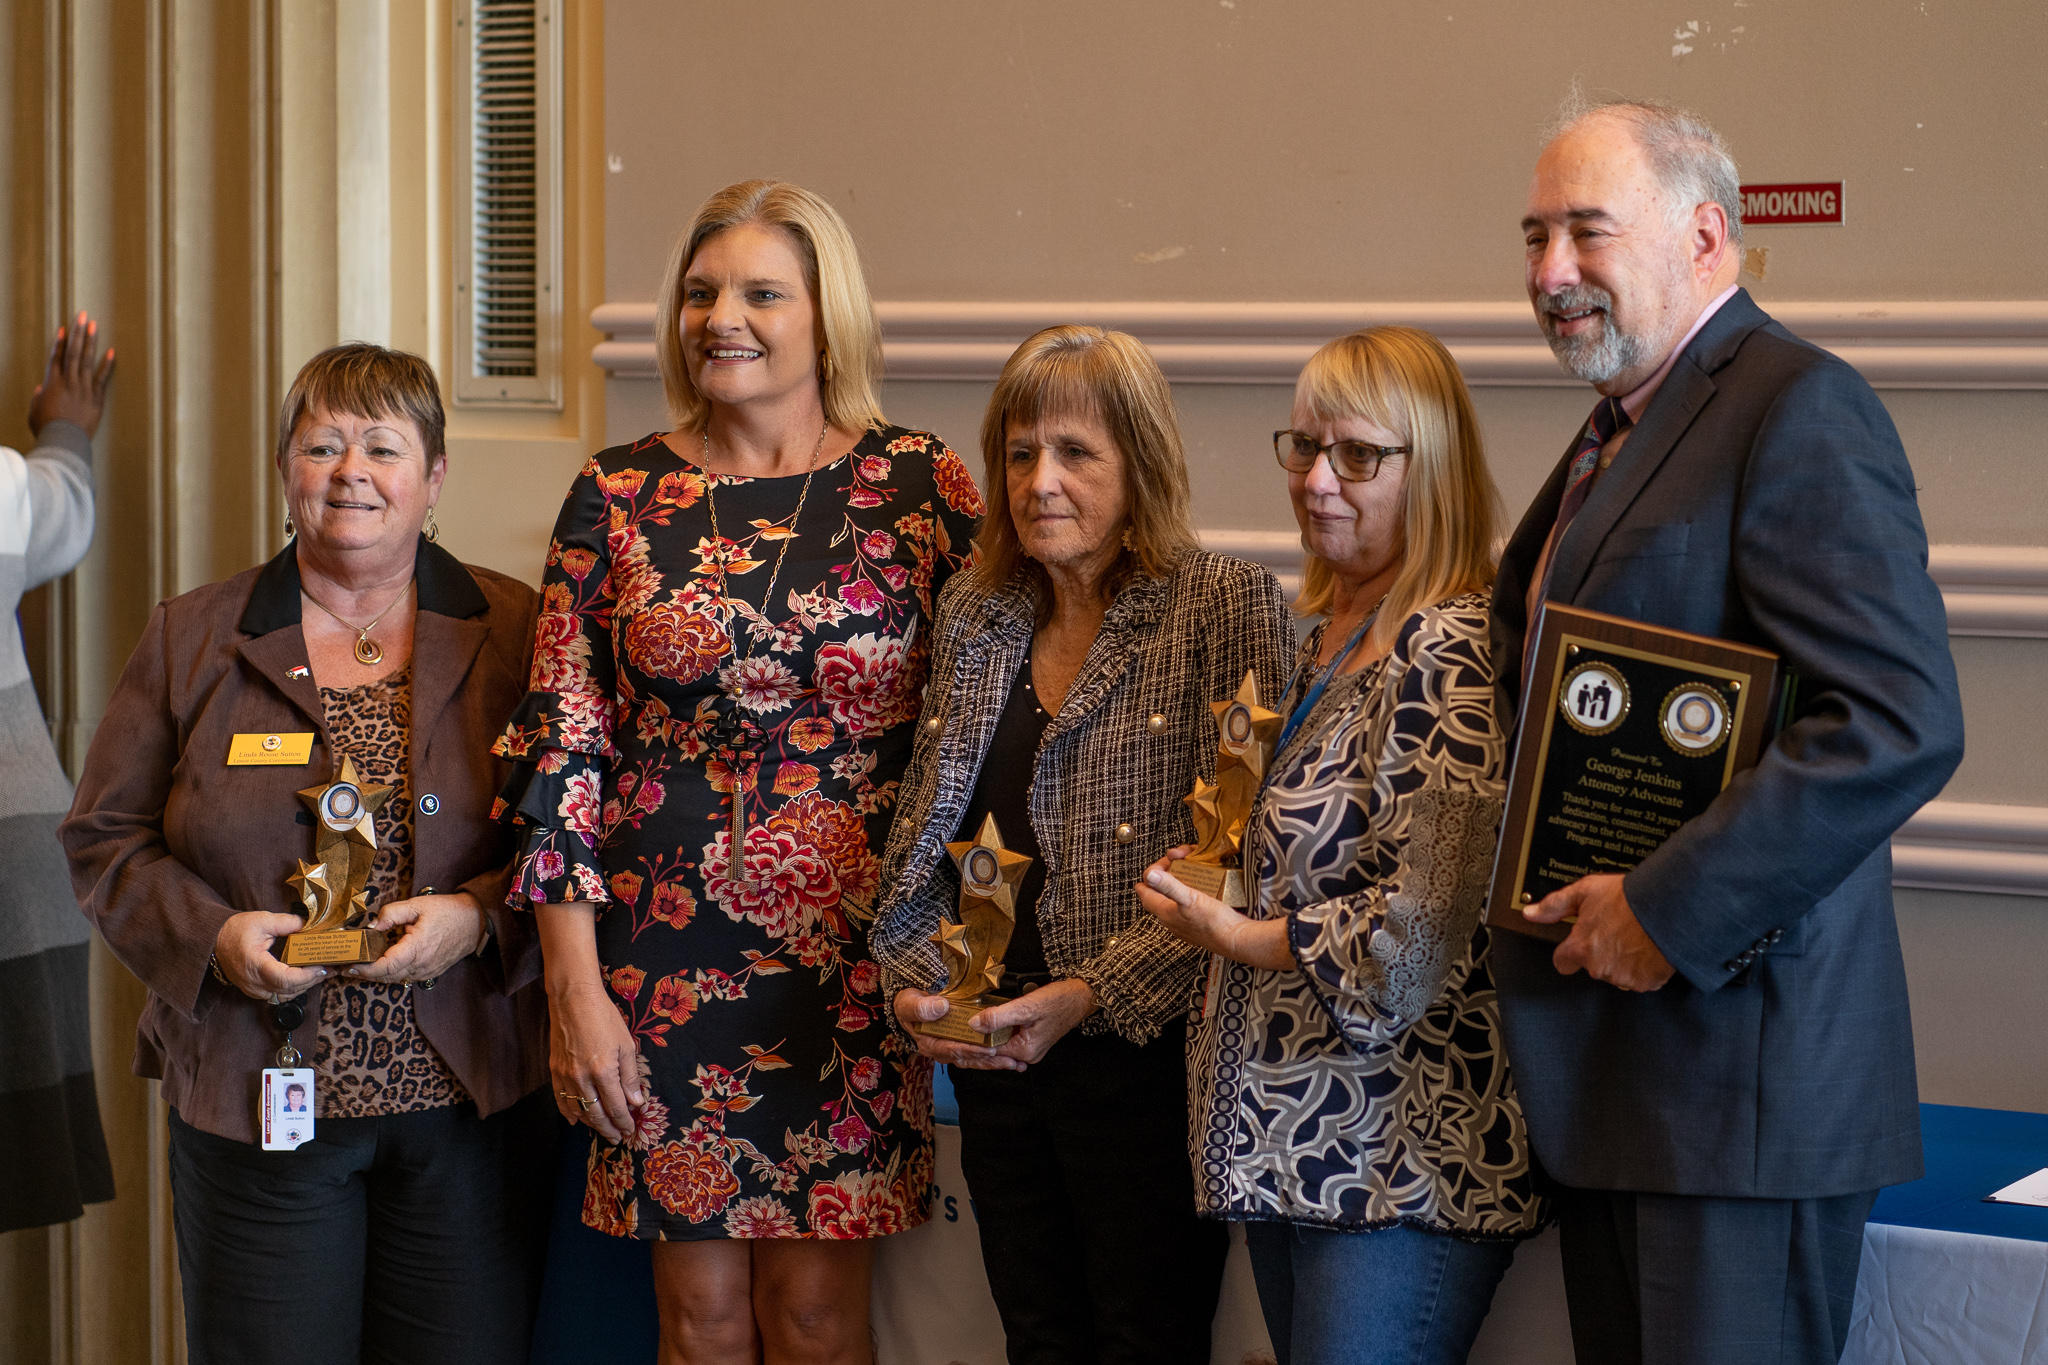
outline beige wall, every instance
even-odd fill
[[[1540,132],[1576,77],[1589,91],[1661,98],[1700,108],[1727,134],[1748,182],[1844,180],[1846,226],[1752,228],[1746,245],[1767,252],[1743,281],[1767,309],[1786,301],[1850,303],[1873,315],[1900,301],[2048,300],[2048,134],[2035,58],[2048,44],[2048,10],[2030,0],[1948,4],[1726,0],[1662,9],[1630,0],[1398,5],[1336,0],[1154,0],[684,7],[653,0],[607,0],[605,288],[613,305],[650,301],[673,236],[708,192],[749,175],[790,177],[827,195],[853,226],[878,300],[1067,302],[1071,321],[1121,301],[1433,303],[1521,299],[1518,221]],[[2048,1110],[2048,1048],[2032,1047],[2038,992],[2021,967],[2048,952],[2048,897],[1900,890],[1927,1100]],[[2048,546],[2048,327],[2040,328],[2028,387],[1980,387],[1970,372],[1881,392],[1913,460],[1931,540],[1955,546]],[[2025,808],[2048,820],[2048,729],[2035,722],[2048,639],[1956,638],[1972,744],[1946,799]],[[1286,530],[1292,521],[1265,442],[1288,415],[1285,384],[1176,383],[1201,523],[1209,530]],[[1589,406],[1585,389],[1490,381],[1474,394],[1502,492],[1518,513]],[[884,391],[888,415],[973,451],[989,376],[962,381],[895,380]],[[616,376],[607,384],[607,435],[619,441],[665,425],[656,383]],[[2047,873],[2048,840],[2014,845]],[[1957,331],[1942,346],[2011,343]]]

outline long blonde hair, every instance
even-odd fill
[[[1371,632],[1378,648],[1390,647],[1400,626],[1418,610],[1459,594],[1489,587],[1495,575],[1493,548],[1502,518],[1500,498],[1484,456],[1482,438],[1465,382],[1453,358],[1434,336],[1415,328],[1387,326],[1366,329],[1329,341],[1312,356],[1296,381],[1295,409],[1326,423],[1359,416],[1398,434],[1411,451],[1406,458],[1402,521],[1403,560]],[[1330,612],[1336,581],[1329,563],[1311,552],[1306,554],[1303,587],[1293,607],[1298,616],[1324,615]]]
[[[1003,365],[980,429],[988,507],[979,536],[981,570],[992,583],[1003,583],[1022,564],[1038,584],[1041,615],[1049,615],[1052,605],[1043,570],[1024,553],[1009,508],[1006,471],[1008,426],[1030,424],[1046,416],[1093,415],[1103,422],[1123,457],[1125,489],[1130,509],[1125,550],[1111,567],[1103,587],[1111,598],[1137,573],[1166,577],[1183,554],[1200,546],[1192,523],[1189,479],[1170,386],[1147,349],[1131,335],[1094,326],[1063,325],[1046,328],[1026,339]]]
[[[875,391],[883,369],[881,334],[855,245],[846,224],[830,204],[812,192],[788,182],[755,179],[730,185],[708,198],[674,245],[657,301],[655,340],[659,369],[672,419],[683,430],[702,426],[710,407],[689,376],[679,326],[684,303],[683,280],[700,248],[712,235],[750,222],[782,230],[791,236],[805,267],[806,281],[818,309],[826,343],[819,390],[826,419],[840,431],[857,432],[885,425]]]

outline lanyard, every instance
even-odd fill
[[[1288,741],[1313,709],[1332,677],[1359,645],[1377,617],[1376,607],[1365,619],[1334,658],[1317,672],[1313,683],[1299,704],[1291,711],[1272,752],[1276,757],[1286,746]],[[1294,680],[1290,680],[1289,691],[1293,690]]]

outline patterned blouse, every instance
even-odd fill
[[[935,436],[894,427],[867,432],[852,451],[806,478],[709,475],[655,435],[593,456],[566,498],[547,559],[530,688],[496,750],[515,765],[500,811],[527,827],[511,890],[514,905],[592,901],[602,977],[633,1036],[652,1096],[624,1145],[592,1147],[582,1219],[609,1235],[671,1240],[876,1237],[924,1222],[931,1169],[931,1065],[889,1026],[866,930],[880,888],[879,859],[922,696],[933,599],[970,556],[982,497],[964,463]]]
[[[1281,753],[1247,827],[1245,864],[1256,873],[1259,918],[1286,917],[1299,970],[1272,971],[1214,958],[1200,1026],[1190,1039],[1191,1143],[1203,1213],[1365,1230],[1399,1223],[1475,1239],[1515,1239],[1535,1232],[1546,1216],[1532,1183],[1524,1121],[1509,1078],[1480,917],[1503,795],[1504,740],[1495,722],[1486,596],[1471,593],[1417,613],[1404,624],[1388,657],[1332,682]],[[1296,684],[1279,710],[1284,713],[1303,696],[1324,627],[1317,627],[1300,650]]]
[[[355,1118],[431,1109],[470,1101],[470,1096],[415,1023],[412,986],[400,983],[362,982],[336,976],[323,989],[314,1061],[316,1118]],[[367,882],[372,907],[412,895],[413,839],[410,792],[411,665],[389,676],[351,689],[320,688],[325,718],[337,757],[350,757],[363,781],[397,789],[375,819],[379,847]]]

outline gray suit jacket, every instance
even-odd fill
[[[1892,902],[1889,836],[1945,783],[1962,756],[1962,719],[1942,600],[1929,574],[1912,473],[1889,415],[1854,369],[1774,324],[1743,291],[1726,303],[1687,347],[1556,550],[1552,600],[1775,650],[1801,678],[1795,717],[1756,764],[1624,881],[1629,903],[1678,974],[1660,991],[1638,995],[1553,970],[1550,944],[1511,932],[1493,936],[1493,957],[1508,1046],[1537,1158],[1569,1186],[1716,1196],[1805,1198],[1871,1189],[1921,1175],[1916,1083],[1906,985]],[[1546,483],[1505,551],[1493,601],[1495,658],[1522,658],[1528,585],[1558,506],[1569,455]],[[1499,668],[1502,717],[1516,716],[1519,669]]]

